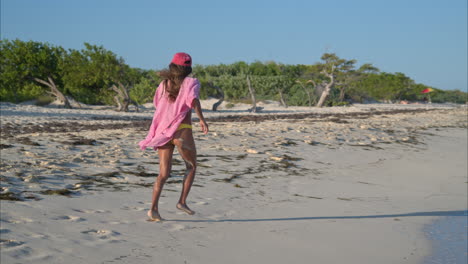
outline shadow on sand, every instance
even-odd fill
[[[184,220],[176,219],[172,220],[166,219],[167,221],[182,222],[190,222],[197,223],[195,222],[206,223],[231,222],[259,222],[282,221],[293,221],[316,220],[325,220],[358,219],[368,219],[391,218],[413,217],[426,216],[435,216],[439,217],[446,216],[468,216],[468,210],[460,210],[458,211],[440,211],[422,212],[418,212],[402,214],[389,214],[375,215],[353,216],[326,216],[304,217],[278,218],[271,218],[249,219],[228,219],[208,220],[210,219],[202,220]]]

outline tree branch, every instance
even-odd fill
[[[38,78],[34,78],[35,81],[47,86],[50,88],[53,88],[51,84],[43,80]]]

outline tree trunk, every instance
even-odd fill
[[[129,111],[128,107],[131,102],[136,107],[136,111],[139,112],[139,108],[137,103],[130,99],[127,88],[122,84],[123,83],[118,82],[118,88],[114,83],[109,89],[114,91],[118,94],[114,96],[114,99],[117,105],[117,111],[122,111],[127,112]]]
[[[127,112],[129,111],[128,107],[130,103],[130,98],[126,87],[119,82],[118,83],[121,93],[122,98],[122,102],[123,106],[122,105],[121,111]]]
[[[15,103],[18,104],[19,103],[18,94],[17,90],[15,88],[14,93]]]
[[[330,90],[326,88],[327,89],[323,91],[318,103],[317,104],[316,106],[318,107],[322,107],[324,102],[325,102],[325,101],[329,94]],[[328,85],[327,86],[328,88]]]
[[[72,107],[69,101],[63,93],[59,91],[51,77],[48,77],[48,82],[40,79],[38,78],[34,78],[35,81],[47,86],[52,90],[49,93],[58,99],[63,103],[65,108],[71,109]]]
[[[344,86],[340,88],[340,92],[339,101],[342,102],[344,101],[345,93],[345,88]]]
[[[108,89],[111,90],[112,90],[117,93],[114,97],[114,101],[116,102],[117,106],[117,111],[122,111],[124,109],[123,100],[124,96],[122,91],[114,84]]]
[[[115,95],[114,98],[115,103],[116,101],[118,111],[119,111],[123,108],[122,107],[121,101],[118,95]]]
[[[312,93],[314,92],[308,89],[307,90],[305,85],[303,86],[305,91],[306,91],[306,93],[309,98],[309,107],[312,107],[312,104],[315,104],[315,99],[313,103],[312,101]],[[314,87],[314,89],[317,89],[317,83],[312,80],[308,80],[307,82],[312,84]]]
[[[215,86],[212,82],[208,82],[208,85],[213,88],[217,90],[218,94],[218,98],[219,100],[215,103],[214,103],[212,107],[212,111],[217,111],[217,109],[221,104],[224,100],[224,93],[222,89],[217,86]]]
[[[309,107],[312,107],[312,93],[308,90],[306,89],[305,91],[308,96],[308,99]]]
[[[330,92],[330,91],[334,84],[334,78],[333,74],[327,74],[327,78],[328,76],[330,79],[330,81],[326,86],[323,92],[322,93],[318,103],[317,102],[317,107],[322,107]]]
[[[252,87],[251,86],[250,80],[248,75],[247,78],[246,78],[249,90],[252,100],[253,107],[250,110],[251,112],[256,113],[257,111],[256,104],[256,100],[255,93]]]
[[[281,89],[278,89],[278,90],[280,97],[280,101],[281,105],[285,107],[286,108],[288,108],[288,106],[285,100],[284,95],[285,94],[283,94]]]

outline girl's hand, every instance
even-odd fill
[[[201,129],[205,135],[206,134],[210,131],[209,130],[208,125],[203,119],[202,121],[200,121]]]

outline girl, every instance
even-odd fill
[[[165,70],[159,74],[165,79],[161,82],[156,91],[153,102],[156,109],[153,118],[152,124],[147,135],[146,139],[139,143],[140,149],[145,150],[148,146],[158,150],[160,165],[159,175],[154,184],[152,199],[152,205],[147,214],[151,221],[161,221],[162,219],[159,213],[158,202],[164,184],[170,175],[173,152],[176,146],[178,151],[185,162],[186,168],[181,195],[176,207],[190,215],[195,213],[185,203],[194,179],[196,170],[196,150],[192,130],[191,119],[192,107],[200,120],[201,128],[204,134],[208,134],[208,126],[203,116],[199,100],[200,82],[195,78],[187,77],[192,71],[192,60],[189,54],[185,53],[176,53],[173,58],[169,66],[169,70]]]

